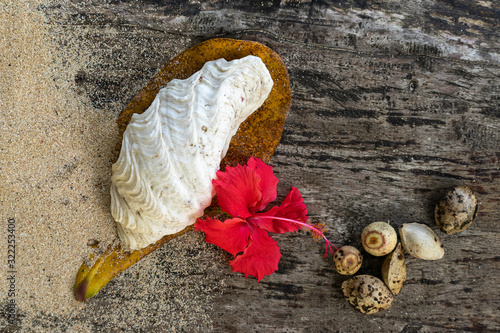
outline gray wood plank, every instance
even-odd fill
[[[69,321],[88,323],[96,329],[146,330],[156,325],[115,316],[99,318],[105,309],[125,307],[146,312],[171,299],[148,294],[149,289],[132,292],[135,279],[161,274],[170,284],[176,281],[167,275],[186,271],[194,277],[178,289],[192,289],[185,297],[208,294],[212,290],[211,299],[199,301],[216,331],[337,332],[371,331],[424,332],[460,331],[491,332],[500,330],[499,246],[500,108],[500,7],[493,1],[472,0],[403,2],[396,1],[115,1],[74,2],[71,6],[48,5],[41,8],[52,22],[76,29],[86,26],[87,33],[82,43],[91,43],[97,59],[82,70],[75,79],[79,93],[86,95],[97,110],[119,114],[133,96],[173,56],[198,42],[215,37],[228,37],[258,41],[269,46],[282,57],[288,68],[292,85],[292,106],[281,143],[271,162],[278,177],[280,200],[293,185],[301,190],[313,220],[327,224],[329,238],[337,245],[349,244],[360,247],[360,233],[364,226],[374,221],[389,221],[394,227],[406,222],[422,222],[437,230],[433,220],[434,205],[447,188],[467,183],[477,192],[480,204],[478,219],[466,232],[454,235],[438,233],[445,246],[445,258],[435,262],[425,262],[407,256],[408,280],[390,310],[370,316],[358,314],[344,301],[340,286],[345,278],[335,273],[330,257],[323,258],[324,245],[313,241],[305,231],[275,236],[283,255],[278,272],[260,282],[231,273],[227,253],[203,242],[203,235],[193,234],[178,240],[190,243],[191,249],[175,254],[176,244],[169,244],[149,259],[158,266],[139,264],[115,280],[89,303],[89,308],[76,318],[61,318],[60,326]],[[177,304],[186,331],[208,330],[188,315],[190,311]],[[380,276],[381,259],[366,255],[361,272]],[[188,269],[182,261],[199,261],[199,267]],[[177,272],[163,268],[182,265]]]

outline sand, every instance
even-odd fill
[[[211,320],[206,314],[211,295],[223,285],[223,281],[207,281],[211,267],[196,267],[195,256],[212,255],[203,251],[206,245],[201,234],[193,234],[172,242],[116,279],[108,294],[86,304],[76,302],[72,292],[76,271],[84,259],[95,250],[88,246],[89,241],[97,240],[102,249],[116,238],[115,224],[110,213],[110,198],[109,191],[111,166],[116,157],[115,146],[119,139],[115,120],[121,110],[96,110],[83,94],[76,93],[75,78],[79,70],[85,66],[92,66],[92,44],[85,40],[86,26],[70,29],[59,26],[37,9],[41,1],[27,1],[9,0],[0,4],[0,113],[0,210],[2,225],[0,236],[0,330],[45,331],[87,331],[96,330],[168,327],[171,331],[211,327]],[[8,241],[15,238],[15,261],[8,265]],[[15,297],[9,294],[10,281],[14,281]],[[13,312],[10,302],[15,302],[15,317],[9,317]],[[212,262],[222,265],[223,259],[213,258]],[[57,1],[64,6],[71,2]],[[112,297],[118,294],[126,298]]]

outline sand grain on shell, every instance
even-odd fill
[[[114,222],[109,211],[110,201],[109,190],[111,167],[115,157],[114,149],[119,138],[115,118],[119,110],[104,111],[94,109],[85,98],[75,93],[75,75],[81,68],[92,65],[92,43],[84,40],[87,27],[59,27],[37,9],[41,2],[12,0],[0,3],[0,48],[3,52],[0,58],[0,209],[3,231],[0,235],[0,266],[7,265],[7,245],[6,226],[8,219],[14,219],[16,226],[16,280],[17,328],[39,330],[72,328],[86,331],[96,327],[155,327],[162,324],[173,331],[191,327],[210,327],[210,319],[204,314],[211,292],[222,285],[223,281],[206,280],[211,267],[197,267],[193,258],[193,248],[200,255],[211,255],[204,253],[205,245],[200,235],[187,235],[135,266],[111,283],[107,290],[87,304],[75,302],[72,290],[76,271],[81,263],[93,250],[86,244],[91,240],[98,240],[103,247],[115,240],[116,232]],[[7,299],[6,268],[0,268],[0,304],[3,309]],[[9,328],[5,315],[0,312],[0,328]],[[197,275],[203,271],[203,285]],[[63,5],[71,6],[69,2],[57,1]],[[169,274],[177,267],[176,275]]]

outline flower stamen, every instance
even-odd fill
[[[310,230],[313,234],[318,235],[325,240],[326,245],[324,257],[327,257],[327,253],[329,252],[333,254],[334,253],[339,249],[329,241],[324,234],[322,230],[325,226],[320,225],[320,227],[314,225],[299,221],[282,217],[268,216],[259,215],[258,217],[251,217],[247,220],[251,220],[259,218],[273,219],[294,223],[303,226]],[[332,249],[335,248],[335,251]]]

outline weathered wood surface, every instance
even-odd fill
[[[193,252],[176,254],[176,261],[199,259],[200,268],[190,273],[225,281],[213,301],[209,314],[217,331],[341,332],[378,331],[412,332],[447,331],[495,332],[500,330],[500,239],[498,230],[500,191],[500,8],[495,1],[464,0],[382,1],[111,1],[76,2],[71,6],[43,6],[47,19],[75,30],[85,26],[87,33],[81,43],[94,43],[95,60],[75,78],[80,93],[88,96],[97,110],[118,114],[128,102],[170,58],[198,42],[218,36],[260,41],[281,55],[288,68],[292,87],[292,106],[281,143],[271,162],[280,181],[279,192],[282,198],[290,186],[298,187],[305,198],[312,219],[327,224],[328,236],[334,243],[359,246],[362,227],[373,221],[390,221],[395,227],[405,222],[422,222],[437,230],[433,221],[434,205],[447,188],[468,183],[477,193],[481,204],[477,221],[465,232],[455,235],[439,234],[446,248],[445,257],[440,261],[427,262],[407,257],[408,280],[390,310],[370,316],[358,314],[343,299],[340,285],[345,278],[334,272],[330,258],[322,258],[323,245],[316,243],[305,233],[276,235],[283,254],[279,271],[259,283],[230,272],[226,254],[214,247],[193,245]],[[89,310],[72,320],[99,329],[147,330],[155,324],[123,318],[116,323],[102,314],[127,306],[134,311],[153,311],[156,302],[165,300],[152,295],[124,295],[123,289],[134,285],[135,278],[152,273],[134,272],[121,277],[89,303]],[[361,271],[378,276],[381,260],[367,256]],[[186,330],[201,330],[194,318],[186,318]],[[185,238],[196,245],[203,239],[194,234]],[[167,245],[155,260],[171,253]],[[168,319],[161,318],[164,330],[168,332]],[[193,284],[179,288],[197,288]]]

